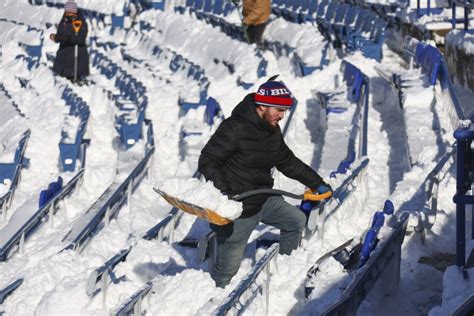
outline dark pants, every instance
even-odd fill
[[[246,30],[247,32],[247,36],[250,44],[256,43],[260,45],[263,44],[262,41],[262,36],[266,26],[266,22],[262,24],[254,25],[249,25]]]
[[[236,219],[234,222],[224,226],[219,226],[213,225],[212,229],[216,232],[217,240],[217,257],[212,270],[211,275],[218,287],[225,287],[239,270],[240,266],[249,237],[259,222],[262,222],[280,229],[280,254],[284,254],[288,255],[299,246],[302,234],[306,221],[306,216],[297,208],[289,204],[280,196],[270,196],[263,205],[261,211],[252,217]]]

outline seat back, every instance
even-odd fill
[[[359,68],[348,62],[344,61],[342,65],[343,65],[344,69],[344,74],[343,79],[346,84],[348,88],[348,94],[347,96],[349,101],[356,103],[358,102],[361,94],[361,91],[364,81],[363,75]]]
[[[425,50],[425,55],[422,64],[422,68],[424,73],[428,76],[429,82],[431,85],[435,85],[441,68],[442,60],[442,56],[439,51],[435,47],[428,45]]]

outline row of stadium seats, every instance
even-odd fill
[[[90,114],[89,106],[68,87],[66,86],[63,91],[62,98],[69,107],[69,118],[66,118],[66,123],[61,132],[61,139],[59,144],[60,154],[60,159],[63,171],[75,171],[77,158],[83,160],[84,145],[88,142],[84,140],[84,136]]]
[[[143,84],[136,79],[103,54],[97,50],[93,49],[90,54],[92,65],[100,70],[100,73],[110,80],[115,77],[115,87],[119,90],[119,94],[111,96],[114,99],[119,110],[118,116],[116,117],[117,123],[117,127],[122,143],[126,149],[131,148],[139,139],[143,138],[143,134],[142,130],[145,117],[145,111],[148,104],[148,99],[146,95],[146,90]]]
[[[199,18],[204,18],[208,15],[228,16],[236,8],[230,1],[222,0],[186,0],[185,6],[180,6],[176,7],[176,11],[183,13],[188,7],[190,11],[194,11]]]
[[[340,174],[345,174],[349,169],[356,158],[356,138],[360,131],[360,112],[365,112],[368,105],[368,95],[369,79],[358,67],[344,60],[340,67],[343,74],[343,83],[334,90],[327,92],[312,90],[313,95],[325,112],[327,131],[326,133],[335,133],[331,138],[348,139],[347,150],[347,155],[340,162],[336,170],[330,173],[330,177],[333,178]],[[324,155],[334,157],[330,152],[323,152]],[[350,130],[350,134],[345,136],[346,130]],[[338,115],[345,113],[343,118]],[[336,150],[340,151],[340,147]]]
[[[375,59],[379,62],[382,57],[382,45],[384,40],[386,27],[386,22],[378,17],[373,11],[349,4],[336,1],[323,0],[319,3],[316,1],[311,1],[309,6],[298,6],[298,0],[289,7],[277,1],[273,3],[272,11],[275,15],[280,16],[294,23],[302,23],[309,22],[316,24],[322,35],[336,47],[344,46],[347,52],[358,50],[363,52],[364,56]],[[301,4],[306,1],[300,1]]]

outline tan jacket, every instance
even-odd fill
[[[265,23],[268,19],[270,15],[271,9],[271,0],[243,0],[243,8],[242,12],[244,17],[243,22],[246,25],[256,25]]]

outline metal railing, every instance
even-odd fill
[[[69,243],[63,250],[75,250],[82,251],[90,240],[97,232],[101,230],[104,225],[101,226],[102,221],[105,220],[105,225],[108,225],[111,218],[116,215],[122,206],[126,202],[130,204],[132,194],[139,185],[149,169],[151,160],[155,150],[153,138],[148,140],[148,143],[145,156],[137,165],[122,183],[113,183],[99,198],[84,215],[85,220],[79,220],[77,225],[70,230],[62,240]],[[151,122],[149,122],[148,128],[153,129]],[[148,130],[147,135],[151,134]]]
[[[20,145],[19,160],[17,165],[15,169],[13,178],[11,179],[10,186],[8,190],[0,199],[0,211],[2,212],[3,220],[6,220],[6,214],[11,205],[12,201],[14,197],[15,191],[20,181],[20,173],[24,165],[24,155],[26,148],[27,143],[30,135],[30,130],[27,130],[20,141]]]
[[[214,316],[223,316],[232,310],[235,314],[240,315],[244,311],[246,307],[256,296],[260,291],[264,297],[265,295],[265,315],[268,315],[269,301],[269,296],[270,294],[269,287],[271,275],[270,270],[270,264],[273,258],[276,266],[276,256],[279,250],[279,244],[275,242],[258,261],[249,273],[241,281],[236,287],[212,314]],[[258,285],[254,287],[251,287],[252,284],[256,284],[256,279],[264,269],[266,274],[266,279],[263,285]],[[248,298],[242,302],[241,300],[240,300],[244,293],[248,293],[250,291],[251,292]]]
[[[387,277],[384,288],[387,290],[392,290],[398,286],[400,268],[401,252],[401,245],[403,241],[408,222],[409,215],[406,211],[401,216],[397,225],[388,239],[372,253],[367,263],[360,269],[356,273],[354,278],[345,291],[341,299],[326,310],[321,314],[326,316],[341,315],[356,315],[358,307],[363,301],[375,283],[382,274]]]
[[[470,1],[466,0],[451,0],[452,16],[451,22],[452,26],[452,29],[456,29],[456,22],[458,21],[456,18],[456,6],[459,6],[464,8],[464,18],[462,19],[464,26],[464,30],[465,32],[469,32],[469,13],[472,12],[473,7],[474,9],[474,4]]]
[[[472,187],[474,180],[472,177],[472,171],[474,171],[474,151],[472,147],[472,143],[474,139],[474,124],[472,123],[468,126],[459,128],[454,134],[454,136],[457,140],[457,157],[456,180],[456,193],[453,199],[456,205],[456,265],[464,269],[467,268],[466,257],[466,205],[474,205],[474,196]],[[474,239],[474,221],[473,219],[471,229],[471,239]],[[473,214],[474,216],[474,209],[472,209]]]
[[[10,284],[6,287],[4,289],[0,290],[0,304],[3,304],[6,298],[13,293],[16,289],[22,285],[24,279],[20,278]]]
[[[0,261],[5,261],[15,246],[20,247],[20,252],[24,252],[24,244],[26,239],[33,230],[41,223],[43,218],[47,215],[49,216],[49,220],[52,226],[53,216],[57,208],[58,203],[70,194],[77,186],[84,174],[84,169],[81,169],[55,196],[42,207],[32,215],[30,219],[12,236],[8,239],[0,250]]]

